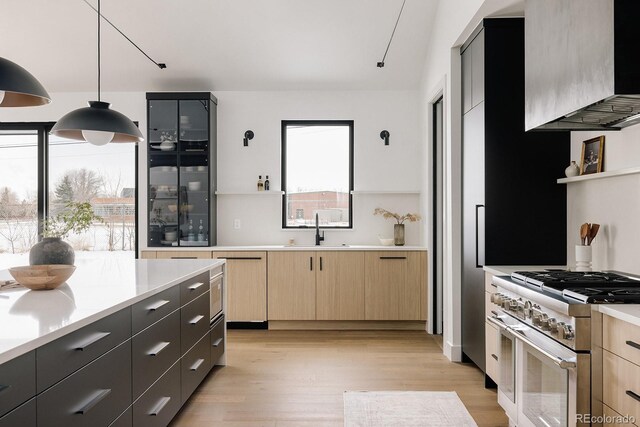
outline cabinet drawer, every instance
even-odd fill
[[[41,392],[98,357],[120,344],[131,337],[131,308],[126,308],[105,318],[90,324],[41,347],[36,350],[37,382],[37,392]]]
[[[498,342],[499,330],[487,322],[485,322],[485,351],[486,369],[486,373],[494,382],[498,383],[499,364],[498,363]]]
[[[629,420],[627,416],[627,420],[622,415],[617,413],[606,405],[603,405],[603,410],[604,422],[601,427],[633,427],[636,425],[630,422],[624,422]]]
[[[175,286],[146,299],[132,306],[132,333],[135,334],[146,328],[180,307],[179,287]]]
[[[603,402],[618,413],[633,416],[636,420],[640,420],[640,368],[632,363],[604,349],[603,354]]]
[[[180,358],[180,312],[176,311],[132,338],[133,395],[134,399],[141,395],[150,386],[174,363]]]
[[[67,378],[58,384],[37,396],[38,427],[53,426],[63,426],[67,427],[82,426],[107,426],[121,414],[131,403],[131,341],[128,340]]]
[[[640,366],[640,327],[631,324],[604,314],[603,319],[603,348],[628,360]]]
[[[133,423],[132,416],[132,409],[130,406],[126,411],[117,418],[113,423],[108,426],[110,427],[132,427]]]
[[[133,424],[137,427],[144,427],[167,426],[172,419],[181,407],[180,396],[180,363],[176,363],[149,389],[133,404]]]
[[[35,351],[33,351],[0,365],[0,417],[36,395],[36,376]]]
[[[209,292],[206,292],[193,301],[181,308],[181,354],[185,354],[200,338],[208,332],[210,323],[209,309]]]
[[[210,281],[209,272],[206,272],[184,282],[180,286],[180,294],[181,304],[184,305],[193,300],[205,292],[209,290],[209,283]]]
[[[210,366],[213,367],[221,357],[225,350],[225,342],[224,338],[225,326],[225,319],[223,315],[212,327],[210,333],[210,342],[211,346],[210,351],[211,355]]]
[[[0,418],[0,427],[36,427],[36,399],[32,397],[32,399]]]
[[[206,334],[187,354],[182,357],[181,364],[181,370],[182,390],[181,395],[183,404],[188,399],[193,392],[202,381],[210,370],[210,365],[211,355],[209,334]]]

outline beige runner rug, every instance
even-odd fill
[[[458,427],[477,427],[477,425],[455,392],[397,391],[359,391],[345,391],[344,396],[344,427],[409,427],[416,426],[423,427],[427,426]]]

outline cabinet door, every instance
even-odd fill
[[[498,373],[499,375],[498,356],[498,342],[499,332],[497,328],[485,321],[485,347],[486,373],[494,382],[499,383]]]
[[[225,288],[227,303],[225,313],[228,321],[267,321],[267,290],[266,286],[267,270],[266,252],[215,252],[213,257],[217,259],[227,259],[226,268],[227,274]]]
[[[364,252],[317,252],[318,266],[316,273],[316,320],[364,320]]]
[[[207,259],[211,258],[211,251],[185,251],[179,250],[177,251],[157,251],[157,259]]]
[[[315,310],[316,306],[316,288],[315,271],[317,264],[315,257],[315,252],[270,252],[268,258],[268,281],[269,285],[268,300],[268,320],[316,320]]]
[[[365,256],[365,320],[421,320],[425,303],[424,281],[421,276],[426,273],[426,269],[421,266],[421,256],[419,252],[387,251],[389,252],[367,252]]]
[[[471,109],[484,100],[484,51],[485,53],[484,44],[484,30],[481,30],[472,43],[471,54]]]

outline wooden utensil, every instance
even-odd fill
[[[586,239],[589,232],[589,224],[587,223],[585,223],[581,225],[580,230],[580,239],[581,245],[585,245],[586,243]]]
[[[587,238],[587,245],[591,245],[592,240],[593,241],[597,234],[599,230],[600,226],[599,224],[591,224]]]

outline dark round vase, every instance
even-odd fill
[[[56,237],[46,237],[36,244],[30,249],[29,259],[30,265],[43,265],[56,264],[73,265],[75,260],[75,254],[73,248],[67,243]]]

